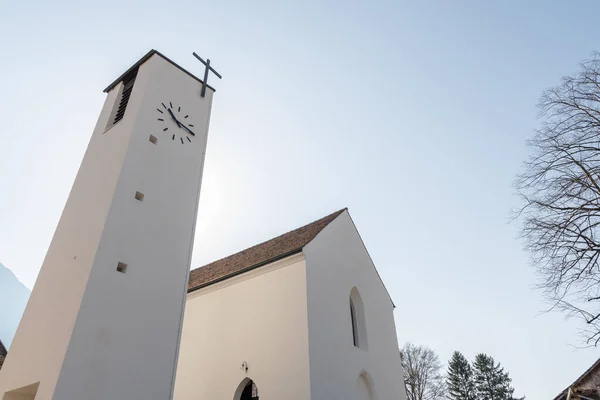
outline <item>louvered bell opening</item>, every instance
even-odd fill
[[[124,116],[127,106],[133,87],[134,82],[136,77],[134,77],[127,82],[126,81],[121,97],[115,117],[113,123],[113,125],[120,121]]]

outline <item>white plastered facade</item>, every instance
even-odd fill
[[[405,399],[400,358],[393,315],[394,306],[370,258],[348,213],[346,210],[328,225],[299,253],[191,292],[188,295],[174,396],[175,400],[213,399],[218,400],[237,400],[236,391],[250,379],[257,383],[260,399],[313,400],[347,399],[368,400]],[[365,331],[361,348],[354,346],[350,310],[350,295],[354,287],[358,291],[363,302]]]

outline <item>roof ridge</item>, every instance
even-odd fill
[[[266,264],[299,251],[310,242],[330,223],[348,208],[343,208],[317,220],[247,248],[238,252],[214,261],[191,271],[188,286],[189,292]]]
[[[345,210],[347,210],[347,208],[342,209],[327,215],[327,216],[320,218],[309,223],[294,229],[288,231],[279,235],[263,241],[237,252],[213,261],[202,266],[194,269],[195,270],[199,269],[221,261],[233,256],[252,249],[257,247],[269,244],[272,246],[277,243],[271,243],[291,233],[302,230],[312,225],[330,217],[336,214],[341,214]]]

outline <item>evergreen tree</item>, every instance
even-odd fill
[[[449,363],[447,377],[447,397],[451,400],[475,400],[475,388],[473,378],[473,371],[469,362],[459,351],[455,351]]]
[[[493,358],[484,354],[478,354],[473,365],[475,390],[478,400],[514,400],[513,396],[514,390],[511,385],[511,379],[508,373],[504,371],[500,364],[495,362]]]

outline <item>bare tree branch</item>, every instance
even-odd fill
[[[569,317],[578,318],[582,323],[581,332],[587,344],[597,346],[600,342],[600,242],[598,238],[600,230],[600,53],[593,53],[591,59],[582,62],[580,73],[563,78],[561,84],[544,92],[538,104],[541,126],[528,144],[532,152],[515,184],[518,192],[525,204],[514,215],[523,221],[522,236],[540,279],[539,287],[551,305],[550,309],[563,312]]]
[[[401,351],[401,357],[407,395],[408,400],[439,400],[444,398],[446,390],[445,379],[440,373],[442,366],[437,355],[434,351],[429,348],[415,345],[407,343]]]

